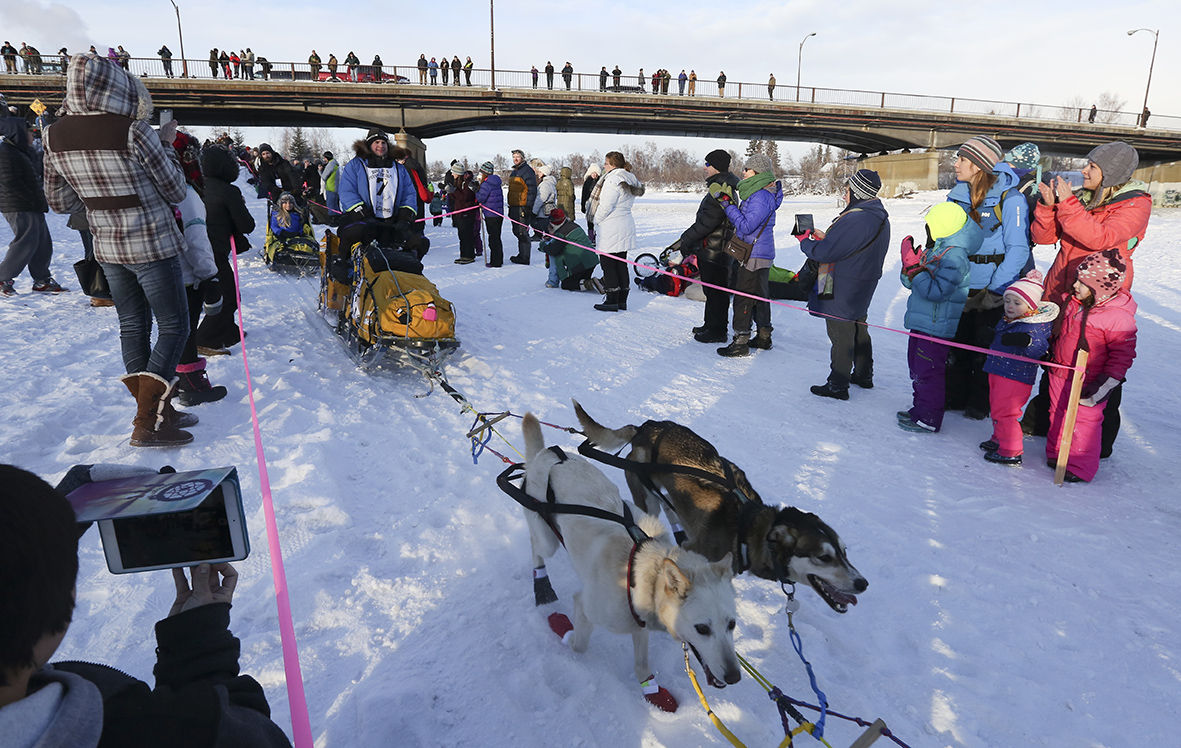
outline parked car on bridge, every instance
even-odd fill
[[[646,93],[645,89],[639,86],[623,85],[613,85],[606,87],[605,91],[617,93]]]
[[[339,70],[335,78],[327,72],[321,71],[317,80],[323,82],[374,82],[375,74],[372,66],[355,66],[351,76],[347,71]],[[404,76],[387,73],[383,70],[381,77],[381,83],[409,84],[411,80]]]

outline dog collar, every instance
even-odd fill
[[[627,600],[630,614],[637,625],[642,628],[646,628],[646,623],[638,614],[634,606],[632,596],[632,590],[635,586],[634,569],[634,560],[637,553],[640,549],[650,538],[645,538],[635,542],[629,554],[627,572]]]

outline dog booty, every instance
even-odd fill
[[[645,700],[649,703],[666,712],[673,713],[677,711],[678,703],[669,691],[658,684],[654,675],[647,680],[641,682]]]
[[[559,613],[552,613],[547,620],[552,631],[561,639],[563,643],[569,645],[568,638],[573,629],[573,625],[565,614]]]

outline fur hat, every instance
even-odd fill
[[[1102,172],[1102,182],[1097,192],[1102,192],[1104,188],[1123,184],[1129,180],[1138,165],[1139,159],[1137,151],[1130,145],[1122,141],[1116,141],[1098,146],[1087,155],[1087,159],[1099,166]]]
[[[773,165],[770,158],[766,155],[761,153],[757,153],[748,157],[745,162],[744,167],[757,173],[764,173],[773,171]]]
[[[486,161],[480,166],[479,171],[484,174],[493,174],[495,170],[493,163],[490,161]]]
[[[379,128],[372,128],[367,134],[365,141],[367,144],[371,144],[377,140],[384,140],[388,145],[389,141],[389,138],[387,134]]]
[[[1093,291],[1095,298],[1094,303],[1099,304],[1114,296],[1122,287],[1127,268],[1117,249],[1109,249],[1087,255],[1077,267],[1077,279]]]
[[[298,205],[296,200],[292,193],[285,191],[280,194],[276,203],[277,205],[282,203],[285,201],[291,201],[294,205]]]
[[[550,225],[559,226],[565,222],[567,217],[565,211],[560,208],[554,208],[549,215],[549,219]]]
[[[1003,149],[997,141],[990,137],[982,135],[971,138],[958,149],[957,155],[965,158],[986,172],[992,172],[1003,155]]]
[[[861,200],[869,200],[877,197],[882,185],[880,177],[876,171],[861,168],[848,179],[847,184],[852,194],[853,198]]]
[[[729,152],[721,149],[716,149],[707,154],[704,161],[721,173],[727,173],[730,167],[732,158]]]
[[[1037,269],[1032,269],[1023,277],[1009,285],[1004,291],[1004,295],[1012,294],[1028,304],[1032,309],[1036,309],[1041,301],[1044,291],[1044,283],[1043,276]]]

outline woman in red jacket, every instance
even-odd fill
[[[1041,199],[1035,206],[1031,234],[1034,245],[1059,245],[1059,251],[1046,275],[1045,300],[1054,302],[1064,309],[1072,296],[1078,266],[1088,254],[1109,249],[1117,250],[1121,261],[1126,267],[1122,288],[1130,291],[1133,279],[1132,254],[1144,237],[1153,203],[1144,183],[1131,178],[1138,165],[1138,153],[1127,143],[1116,141],[1098,146],[1088,154],[1088,164],[1083,170],[1084,183],[1081,189],[1073,191],[1068,180],[1056,177],[1048,184],[1039,184]],[[1038,394],[1027,408],[1022,424],[1027,434],[1046,435],[1049,424],[1049,400],[1047,382],[1043,375]],[[1121,386],[1107,397],[1106,415],[1103,420],[1102,457],[1109,457],[1120,425],[1119,406],[1123,391]]]

